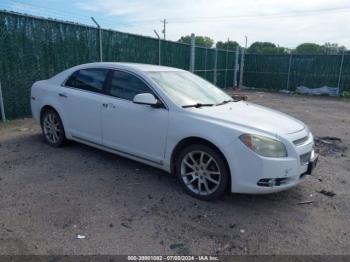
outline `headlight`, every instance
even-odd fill
[[[279,141],[267,137],[256,135],[248,134],[244,134],[239,137],[242,142],[249,148],[258,154],[265,157],[286,157],[288,156],[287,151],[284,145],[284,144]]]

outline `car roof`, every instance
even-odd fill
[[[90,63],[82,65],[80,66],[85,68],[96,67],[105,67],[119,69],[123,68],[124,69],[134,69],[139,70],[144,72],[161,71],[183,71],[183,70],[176,68],[164,66],[154,65],[148,64],[134,63],[114,62],[98,62],[94,63]]]
[[[184,70],[176,68],[170,67],[162,66],[147,64],[132,63],[110,62],[93,62],[95,63],[90,63],[78,65],[70,68],[50,78],[51,83],[59,84],[60,85],[66,80],[69,75],[78,70],[92,68],[102,68],[126,70],[137,73],[152,72],[184,72]]]

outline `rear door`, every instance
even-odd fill
[[[164,158],[164,154],[168,125],[168,111],[165,107],[161,108],[157,108],[147,105],[142,105],[133,103],[134,96],[141,93],[151,93],[156,96],[149,86],[142,79],[135,75],[124,71],[112,70],[107,90],[108,96],[103,99],[105,106],[102,110],[102,116],[103,144],[107,147],[109,147],[139,158],[154,162],[161,164]]]
[[[102,102],[104,95],[105,84],[108,72],[108,69],[96,68],[90,68],[88,69],[82,69],[75,72],[71,75],[62,88],[62,92],[59,94],[65,113],[67,120],[68,126],[65,127],[73,137],[78,139],[101,144],[102,142],[101,116]]]

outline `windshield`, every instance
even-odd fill
[[[203,104],[207,105],[211,104],[215,105],[223,103],[225,101],[232,100],[232,98],[218,88],[212,84],[201,78],[191,73],[182,71],[158,71],[156,72],[147,72],[148,74],[161,88],[174,102],[180,106],[186,106],[196,104]]]

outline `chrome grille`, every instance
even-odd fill
[[[293,141],[294,145],[298,146],[303,144],[308,140],[308,136],[306,136],[304,137]]]
[[[301,165],[304,165],[309,163],[311,156],[311,152],[310,152],[300,155],[300,161]]]

